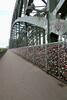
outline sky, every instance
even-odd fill
[[[40,0],[34,0],[35,7],[36,6],[41,6],[45,4]],[[46,1],[47,0],[45,0],[45,1]]]
[[[16,0],[1,0],[0,5],[0,47],[7,47],[9,43],[10,33],[11,22],[14,8]]]
[[[11,28],[10,30],[11,26],[11,22],[13,13],[16,0],[1,0],[0,5],[0,48],[3,47],[8,47],[9,43],[10,36],[10,32]],[[43,1],[42,3],[41,0],[34,0],[34,2],[35,6],[39,6],[44,5]]]

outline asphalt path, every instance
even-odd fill
[[[6,54],[0,59],[0,100],[67,100],[67,86],[62,83],[51,76],[47,74],[40,69],[36,66],[32,64],[31,63],[26,61],[20,57],[13,53],[9,50],[8,50]]]

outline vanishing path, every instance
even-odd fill
[[[54,78],[49,75],[48,75],[40,69],[35,66],[32,64],[26,61],[20,57],[13,53],[9,50],[8,50],[6,54],[0,59],[0,100],[67,100],[67,86],[62,87],[60,86],[59,85],[60,82]]]

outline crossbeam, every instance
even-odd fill
[[[47,23],[47,19],[44,17],[31,16],[26,16],[19,18],[16,20],[15,21],[12,26],[13,26],[18,22],[26,22],[32,24],[33,24],[44,29],[46,29]]]

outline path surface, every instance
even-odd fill
[[[3,59],[0,59],[0,100],[67,100],[67,86],[62,87],[60,86],[59,85],[60,82],[54,78],[49,75],[48,75],[40,69],[35,66],[32,64],[26,61],[10,51],[6,51],[8,52],[1,58]]]

